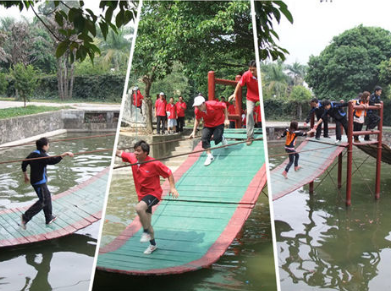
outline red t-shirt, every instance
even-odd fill
[[[160,184],[160,175],[164,178],[168,178],[172,173],[170,169],[159,161],[136,165],[131,166],[136,190],[138,197],[138,201],[141,201],[142,198],[147,195],[152,195],[160,200],[161,200],[162,193],[163,191]],[[137,160],[134,153],[123,152],[121,157],[124,162],[128,162],[132,164],[137,162]],[[144,161],[155,160],[154,158],[148,156]]]
[[[228,113],[231,114],[235,114],[236,113],[235,110],[235,106],[233,104],[229,104],[228,109]],[[230,119],[230,121],[236,121],[234,119]]]
[[[199,120],[203,118],[205,127],[215,127],[224,124],[225,117],[224,114],[224,110],[226,107],[225,103],[212,100],[213,101],[207,101],[205,102],[206,106],[206,112],[201,111],[197,108],[195,108],[195,115],[197,120]]]
[[[260,101],[258,85],[258,81],[256,77],[254,77],[250,71],[246,71],[241,78],[239,82],[241,87],[242,86],[247,86],[247,92],[246,99],[255,102]]]
[[[186,103],[184,102],[179,102],[179,101],[174,105],[176,105],[177,113],[178,117],[185,117],[185,111],[187,107]]]
[[[166,107],[166,111],[170,113],[168,117],[168,119],[176,119],[177,117],[176,111],[176,107],[175,104],[168,103]]]
[[[256,106],[254,108],[254,119],[257,123],[258,122],[262,122],[262,118],[260,109],[260,105]],[[257,118],[256,121],[255,118],[255,113],[257,114]]]
[[[140,91],[141,90],[137,90],[136,95],[134,92],[133,97],[133,105],[137,106],[135,107],[140,107],[142,105],[142,101],[144,97],[143,96]],[[136,102],[137,99],[137,104]]]
[[[166,101],[163,99],[162,101],[160,98],[156,100],[155,104],[156,116],[166,116]]]

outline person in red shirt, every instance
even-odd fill
[[[179,100],[175,105],[176,105],[178,119],[177,117],[177,131],[179,132],[183,132],[183,128],[185,123],[185,111],[187,108],[187,104],[183,101],[183,97],[181,96],[180,95]]]
[[[256,106],[254,108],[254,121],[257,128],[262,128],[262,118],[260,108],[260,106],[259,101]]]
[[[162,127],[162,134],[164,134],[165,130],[166,109],[166,105],[167,103],[164,97],[165,95],[162,91],[159,95],[159,98],[156,100],[155,105],[155,116],[157,119],[157,134],[160,134],[160,124]]]
[[[247,86],[246,104],[247,112],[246,122],[247,134],[247,145],[251,145],[254,133],[254,124],[253,113],[256,102],[260,101],[259,90],[258,88],[257,69],[256,61],[254,60],[249,63],[249,70],[244,73],[237,85],[233,94],[229,97],[229,101],[236,98],[238,92],[243,86]]]
[[[236,113],[235,106],[232,104],[228,102],[229,106],[228,104],[228,113],[230,114],[234,114]],[[235,121],[234,119],[230,119],[229,121],[230,123],[229,128],[235,128]]]
[[[142,112],[142,102],[144,98],[144,97],[141,93],[138,87],[136,85],[133,89],[132,96],[133,101],[133,105],[140,109],[141,114]]]
[[[160,184],[160,176],[167,179],[170,184],[170,193],[176,199],[179,195],[179,194],[175,186],[175,182],[173,174],[169,168],[162,163],[149,156],[150,145],[142,140],[134,144],[134,153],[125,152],[117,149],[116,155],[122,158],[123,161],[133,164],[131,167],[136,190],[139,202],[136,206],[136,211],[139,216],[143,228],[143,232],[140,239],[140,242],[150,242],[150,244],[143,254],[150,254],[157,249],[154,232],[151,222],[152,214],[152,206],[158,204],[161,199],[163,191]]]
[[[176,107],[174,103],[174,99],[175,98],[171,97],[169,102],[166,106],[166,111],[168,118],[168,125],[167,127],[168,133],[174,133],[176,132],[177,118],[177,112]]]
[[[228,110],[230,103],[228,101],[227,102],[225,98],[223,95],[220,99],[220,101],[226,104]]]
[[[210,142],[213,134],[213,139],[216,145],[222,142],[223,146],[224,145],[228,144],[223,135],[224,131],[224,125],[229,126],[228,113],[225,103],[214,101],[205,101],[205,98],[202,96],[198,96],[194,98],[194,102],[193,107],[195,107],[195,121],[193,131],[190,136],[191,139],[195,137],[197,128],[201,119],[203,119],[204,123],[204,127],[202,133],[202,148],[206,150],[207,154],[207,158],[204,164],[206,166],[210,165],[214,158],[211,152],[210,147]]]

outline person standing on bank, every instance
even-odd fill
[[[51,157],[46,153],[49,149],[49,140],[44,137],[36,141],[36,150],[31,153],[27,156],[25,161],[22,162],[21,166],[24,176],[25,183],[30,182],[36,193],[39,199],[36,203],[31,206],[21,217],[21,227],[26,230],[26,224],[37,214],[43,209],[45,217],[46,225],[50,224],[55,221],[57,217],[52,214],[52,205],[51,194],[47,186],[47,180],[46,169],[47,165],[53,165],[59,163],[65,155],[73,158],[74,154],[70,152],[66,152],[58,156]],[[27,170],[27,165],[30,165],[30,178],[28,177]],[[42,159],[30,160],[36,158],[40,158]]]
[[[206,149],[207,155],[206,160],[204,164],[206,166],[210,165],[214,158],[210,149],[211,146],[210,143],[213,134],[213,139],[216,145],[222,142],[223,146],[228,144],[223,135],[224,133],[224,126],[229,126],[228,113],[227,109],[226,104],[218,101],[205,101],[205,98],[202,96],[198,96],[194,98],[194,102],[193,107],[195,107],[195,121],[193,131],[189,137],[194,138],[200,121],[203,119],[204,123],[204,127],[202,133],[202,148]]]
[[[166,109],[166,105],[167,103],[163,96],[165,96],[163,92],[162,91],[159,95],[159,98],[156,100],[155,105],[155,116],[157,119],[157,134],[160,134],[160,126],[162,126],[162,134],[164,134],[165,130]]]
[[[133,164],[131,167],[136,190],[138,198],[138,203],[136,206],[136,211],[139,216],[143,228],[143,232],[140,239],[140,242],[150,242],[150,246],[143,252],[148,255],[157,249],[155,238],[154,230],[151,223],[152,219],[152,206],[158,204],[161,199],[163,191],[160,182],[160,176],[167,179],[170,184],[170,193],[174,198],[178,198],[179,194],[175,186],[175,182],[173,174],[169,168],[162,163],[149,156],[150,146],[145,141],[141,140],[134,145],[134,153],[130,153],[119,150],[116,151],[116,155],[122,158],[123,161]],[[148,162],[148,161],[156,160],[152,162]]]
[[[246,144],[251,146],[254,133],[254,129],[255,121],[254,123],[253,113],[255,105],[260,99],[258,86],[257,73],[257,68],[256,61],[252,60],[249,64],[249,69],[243,75],[237,85],[233,94],[228,99],[228,101],[234,100],[236,97],[238,92],[243,86],[247,86],[246,105],[247,112],[246,115],[246,120],[247,140]]]
[[[179,98],[179,101],[175,104],[177,112],[177,117],[178,115],[177,122],[177,132],[183,132],[183,130],[185,122],[185,110],[187,109],[187,105],[186,102],[183,101],[183,97],[181,95]]]
[[[144,98],[144,97],[141,93],[138,87],[136,85],[133,89],[133,92],[132,96],[133,100],[133,104],[135,107],[140,109],[140,113],[142,114],[142,102]]]
[[[175,98],[171,97],[169,102],[166,107],[166,111],[168,120],[167,125],[167,130],[168,134],[172,133],[173,135],[176,131],[177,121],[177,112],[176,107],[174,103],[174,99]]]
[[[378,112],[370,109],[367,112],[367,125],[366,130],[372,130],[378,125],[380,121],[380,117],[378,114]],[[370,97],[369,102],[369,106],[373,106],[375,105],[380,106],[381,99],[380,98],[382,92],[382,88],[380,86],[376,86],[374,90],[374,92]],[[370,136],[366,134],[364,140],[366,141],[370,141]]]

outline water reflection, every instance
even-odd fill
[[[369,178],[369,185],[374,189],[375,160],[367,160],[360,171],[367,176],[363,178],[358,174],[354,175],[352,194],[352,206],[346,210],[343,199],[344,189],[340,194],[329,179],[325,179],[316,192],[314,196],[310,196],[307,187],[286,196],[273,203],[274,209],[281,284],[281,290],[333,290],[352,290],[356,291],[379,290],[389,290],[391,284],[389,276],[389,268],[383,268],[391,263],[391,254],[390,230],[391,214],[388,207],[391,202],[390,192],[386,184],[390,182],[390,165],[382,164],[382,191],[380,201],[375,201],[367,187],[366,182]],[[354,154],[355,159],[364,160],[366,155],[357,150]],[[330,174],[334,177],[338,176],[336,170]],[[272,153],[274,148],[268,152]]]

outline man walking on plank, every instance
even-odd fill
[[[36,141],[36,146],[37,150],[31,153],[26,157],[26,161],[22,161],[22,170],[24,174],[24,179],[27,184],[30,181],[39,199],[36,203],[31,206],[22,216],[21,223],[22,228],[26,230],[26,224],[38,213],[43,209],[45,216],[46,223],[47,225],[53,222],[56,218],[52,213],[52,207],[51,194],[47,186],[46,165],[53,165],[59,163],[63,157],[68,156],[72,157],[75,155],[70,152],[66,152],[58,156],[50,157],[46,154],[49,149],[49,140],[44,137]],[[29,164],[31,169],[30,174],[30,178],[28,177],[27,170]],[[43,158],[39,159],[29,161],[29,159],[34,159],[37,158]]]
[[[162,163],[149,156],[150,147],[149,144],[142,140],[138,142],[134,145],[134,153],[128,153],[117,149],[116,156],[121,157],[124,162],[128,162],[132,164],[132,171],[139,202],[136,207],[136,211],[138,215],[143,228],[143,232],[141,237],[140,242],[150,242],[150,244],[143,254],[150,254],[157,249],[153,228],[151,223],[152,215],[152,206],[158,204],[161,199],[162,193],[163,191],[160,184],[160,175],[164,178],[168,178],[170,185],[170,193],[176,199],[179,195],[179,194],[175,187],[175,182],[174,177],[170,169]],[[153,162],[146,162],[154,160]]]
[[[193,131],[190,136],[190,138],[194,138],[196,134],[197,128],[201,119],[205,120],[204,121],[204,127],[202,133],[202,148],[206,150],[207,154],[207,158],[204,164],[206,166],[210,165],[214,158],[211,152],[210,147],[210,143],[213,134],[213,139],[216,145],[222,142],[223,146],[224,145],[228,144],[223,135],[224,131],[224,125],[229,126],[228,113],[227,108],[225,103],[212,100],[213,101],[205,101],[205,98],[202,96],[198,96],[194,98],[194,102],[193,107],[195,107],[195,121]]]

